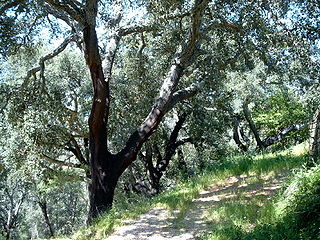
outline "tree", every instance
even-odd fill
[[[118,24],[121,19],[122,15],[121,11],[117,14],[111,27],[115,29],[115,33],[110,37],[111,43],[105,57],[105,69],[103,69],[96,30],[98,9],[98,1],[94,0],[88,0],[83,4],[79,2],[62,3],[54,0],[46,0],[43,9],[59,19],[63,19],[68,24],[75,28],[74,30],[81,29],[84,48],[84,54],[89,71],[93,89],[93,101],[89,121],[90,170],[91,174],[91,180],[89,188],[90,196],[90,210],[89,214],[90,218],[94,217],[110,208],[112,204],[114,192],[118,179],[127,167],[135,160],[142,145],[157,127],[165,114],[178,102],[195,94],[197,86],[193,86],[187,89],[180,91],[176,91],[178,83],[185,69],[193,63],[198,50],[199,34],[203,12],[209,1],[196,1],[192,11],[189,37],[182,49],[175,58],[170,71],[164,81],[161,89],[160,94],[145,121],[143,121],[139,128],[131,134],[124,148],[115,155],[108,151],[108,140],[107,131],[110,102],[110,97],[109,84],[111,77],[113,64],[120,38],[133,32],[146,31],[150,31],[149,28],[143,28],[140,26],[118,27]],[[41,58],[40,66],[32,69],[27,73],[30,75],[40,72],[41,79],[45,80],[44,75],[44,62],[62,51],[64,46],[72,40],[74,35],[72,35],[64,41],[65,44],[46,57]],[[118,2],[119,7],[122,2]],[[50,6],[51,10],[47,7]]]

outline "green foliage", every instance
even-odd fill
[[[253,120],[261,130],[261,134],[265,137],[277,135],[279,131],[280,131],[292,125],[301,123],[306,121],[310,114],[304,105],[298,101],[292,92],[285,91],[278,91],[273,95],[255,104],[255,107],[253,113]],[[295,133],[288,137],[292,142],[296,141],[296,142],[305,140],[307,136],[308,132],[307,127],[303,130]]]
[[[231,154],[215,160],[209,168],[216,171],[227,171],[230,175],[253,174],[267,174],[271,172],[276,174],[290,169],[296,167],[300,167],[302,163],[307,162],[309,157],[306,154],[307,148],[305,143],[303,143],[282,151],[273,153],[269,153],[265,152],[258,154],[251,153],[237,154]]]

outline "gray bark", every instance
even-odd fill
[[[309,144],[310,150],[309,148],[310,157],[313,162],[317,162],[319,160],[320,154],[320,106],[316,111],[312,119],[310,126],[310,133]]]

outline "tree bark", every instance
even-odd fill
[[[266,148],[276,143],[283,141],[287,135],[291,132],[297,131],[306,127],[306,125],[305,123],[301,123],[299,124],[294,124],[285,128],[276,135],[274,136],[270,136],[266,138],[263,140],[263,144],[264,148]]]
[[[312,119],[310,126],[310,132],[309,145],[309,149],[310,157],[312,162],[315,163],[319,160],[320,154],[320,106],[316,111]]]
[[[109,153],[107,143],[107,127],[109,108],[109,79],[106,80],[103,71],[102,63],[99,51],[98,44],[97,35],[95,30],[97,10],[97,1],[87,1],[86,10],[86,19],[83,30],[84,48],[86,62],[89,69],[93,88],[93,101],[89,121],[89,143],[90,153],[91,181],[89,185],[89,197],[90,201],[89,218],[88,217],[89,222],[100,214],[111,208],[113,200],[114,192],[118,178],[116,171],[118,161],[114,161],[113,156]]]
[[[198,89],[193,88],[189,91],[182,92],[178,95],[174,95],[179,81],[183,74],[184,69],[194,62],[197,55],[197,48],[200,37],[200,29],[203,12],[210,0],[196,0],[191,19],[192,19],[188,40],[176,57],[169,73],[163,83],[159,96],[146,119],[136,131],[132,133],[123,149],[118,154],[111,154],[108,150],[107,128],[110,102],[109,83],[111,76],[113,62],[121,36],[128,33],[119,29],[112,38],[112,43],[108,49],[106,58],[107,62],[105,71],[106,77],[105,77],[100,56],[96,31],[96,20],[98,9],[98,0],[86,0],[83,9],[79,9],[80,5],[75,6],[70,4],[52,0],[46,0],[50,5],[57,9],[63,10],[80,24],[83,34],[84,54],[89,71],[93,88],[93,100],[89,120],[89,138],[90,160],[91,181],[89,185],[89,194],[90,204],[88,222],[90,223],[92,219],[111,208],[113,200],[115,187],[120,176],[125,170],[137,157],[137,155],[145,141],[149,138],[158,126],[165,114],[178,102],[194,95]]]

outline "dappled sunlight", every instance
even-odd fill
[[[171,211],[162,206],[156,207],[136,220],[129,220],[125,222],[126,225],[117,228],[112,236],[108,237],[107,240],[128,239],[193,239],[205,233],[208,233],[208,228],[214,229],[219,228],[227,224],[231,224],[240,228],[245,232],[253,229],[256,223],[257,218],[262,212],[261,208],[264,204],[266,200],[270,199],[281,186],[282,182],[287,178],[288,174],[286,173],[282,175],[275,175],[271,174],[262,176],[254,174],[250,175],[233,176],[226,179],[224,183],[215,184],[208,187],[200,193],[198,197],[191,202],[188,209],[177,210]],[[179,191],[172,195],[178,200],[179,196],[187,192]]]

